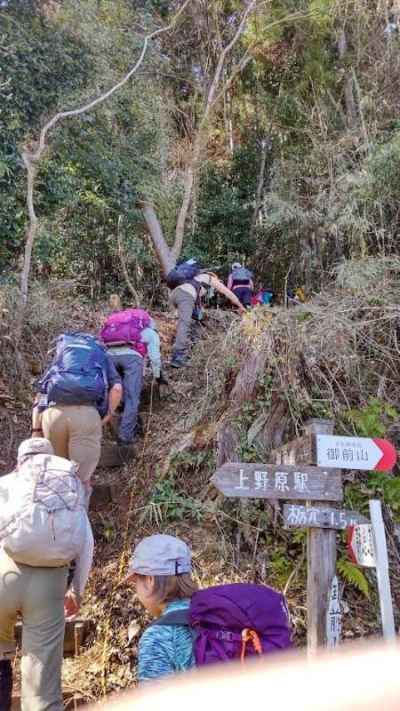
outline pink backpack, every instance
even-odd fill
[[[141,341],[141,334],[144,329],[150,326],[151,322],[151,318],[147,312],[141,309],[125,309],[127,310],[117,312],[108,317],[100,333],[100,338],[107,346],[116,345],[129,345],[141,355],[144,356],[147,354],[147,345]]]

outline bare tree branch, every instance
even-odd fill
[[[208,93],[202,117],[199,124],[193,143],[192,153],[185,172],[184,183],[184,194],[176,225],[175,240],[172,250],[172,253],[175,260],[178,258],[182,249],[185,225],[190,206],[192,195],[194,179],[203,146],[205,128],[208,122],[209,118],[218,98],[217,91],[226,60],[228,56],[242,35],[246,25],[249,16],[257,4],[257,0],[251,0],[243,13],[241,20],[233,37],[223,50],[219,58],[215,72]]]
[[[122,215],[120,215],[118,219],[117,230],[117,236],[118,252],[125,280],[128,287],[134,299],[136,308],[140,306],[140,299],[138,293],[134,287],[130,279],[125,257],[121,236],[120,231],[122,219]]]
[[[267,154],[271,146],[270,142],[268,138],[263,138],[261,145],[261,157],[257,185],[255,203],[249,233],[249,241],[253,240],[258,217],[262,203],[262,196],[265,178],[265,173]]]
[[[258,43],[254,42],[248,48],[232,70],[229,78],[224,81],[224,85],[221,91],[217,93],[227,58],[243,33],[249,16],[257,6],[257,0],[252,0],[247,6],[237,29],[233,37],[226,47],[222,51],[208,93],[203,114],[195,135],[191,154],[186,169],[184,179],[184,194],[176,225],[175,239],[172,251],[175,261],[179,257],[183,245],[185,225],[192,198],[194,181],[205,139],[205,129],[212,111],[222,97],[253,58],[251,52]],[[296,12],[289,15],[268,25],[268,29],[292,21],[302,20],[320,14],[317,9],[306,13]]]
[[[162,33],[166,32],[173,28],[179,18],[191,0],[184,0],[183,4],[174,16],[169,24],[145,36],[142,49],[136,62],[120,81],[99,96],[80,107],[74,109],[58,112],[46,123],[40,132],[39,139],[35,150],[31,150],[27,144],[23,149],[22,156],[27,172],[27,205],[29,221],[27,228],[23,267],[21,275],[21,297],[19,313],[17,320],[17,340],[21,335],[24,316],[28,295],[29,278],[33,245],[38,227],[38,219],[35,212],[34,203],[35,179],[38,165],[47,147],[47,135],[58,123],[66,118],[78,116],[91,110],[108,99],[128,82],[138,70],[144,59],[150,42]]]

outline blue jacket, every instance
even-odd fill
[[[171,625],[159,626],[155,625],[146,629],[139,642],[138,659],[138,679],[139,683],[150,680],[166,677],[178,672],[187,670],[196,665],[193,650],[193,638],[191,628],[178,625]],[[168,604],[163,614],[175,610],[189,608],[190,600],[177,600]]]

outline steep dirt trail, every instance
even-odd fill
[[[197,354],[193,364],[182,370],[164,369],[170,385],[161,387],[161,398],[148,377],[144,390],[142,413],[144,424],[144,436],[137,439],[135,459],[121,468],[98,470],[95,475],[95,483],[112,484],[113,499],[111,503],[99,504],[90,514],[96,542],[95,560],[81,617],[95,620],[96,627],[88,641],[88,647],[79,658],[65,660],[64,666],[64,689],[88,700],[95,699],[114,690],[134,684],[137,640],[145,619],[143,611],[136,605],[131,589],[122,583],[128,557],[134,544],[143,536],[159,530],[184,536],[201,560],[200,576],[214,579],[226,551],[220,551],[221,535],[213,521],[204,516],[197,522],[188,511],[176,517],[165,514],[169,504],[152,503],[156,482],[164,483],[166,501],[171,500],[173,505],[174,492],[182,496],[182,490],[198,490],[201,481],[207,482],[208,473],[195,466],[196,484],[193,488],[190,480],[180,480],[169,497],[171,455],[193,439],[193,424],[200,414],[193,409],[206,379],[206,368],[215,346],[213,335],[219,324],[211,319],[208,327],[203,330],[201,343],[196,347]],[[164,359],[168,358],[175,326],[175,321],[163,316],[158,319]]]

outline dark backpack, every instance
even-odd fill
[[[196,664],[200,666],[221,661],[229,661],[267,654],[292,647],[292,637],[288,609],[284,595],[264,585],[240,583],[211,587],[197,592],[192,596],[190,608],[172,611],[161,616],[153,625],[184,625],[192,627],[194,638],[194,649]]]
[[[201,267],[198,261],[194,259],[191,259],[178,263],[175,268],[170,271],[166,278],[167,285],[171,290],[185,283],[193,283],[194,277],[198,275],[201,271]],[[196,281],[193,285],[197,288]]]
[[[105,416],[107,409],[107,393],[108,389],[107,374],[107,355],[102,347],[93,336],[81,333],[66,333],[59,336],[56,343],[56,352],[52,364],[43,377],[39,382],[40,392],[46,393],[48,403],[71,405],[94,405],[99,411],[100,415]]]

